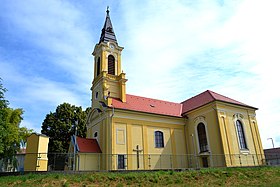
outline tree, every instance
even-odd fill
[[[1,147],[0,153],[4,156],[11,156],[15,154],[18,149],[20,145],[19,129],[19,125],[22,119],[21,114],[22,116],[23,112],[22,109],[18,109],[4,108],[5,109],[1,109],[0,113],[1,119],[0,125],[1,141],[2,146]]]
[[[25,127],[21,127],[19,126],[22,120],[23,110],[21,109],[13,109],[9,107],[8,108],[9,103],[8,100],[6,100],[4,95],[7,90],[8,89],[4,88],[1,82],[2,79],[0,77],[0,159],[4,163],[5,167],[9,161],[14,160],[14,155],[19,151],[20,147],[20,143],[21,141],[26,142],[27,135],[28,137],[32,131],[33,130],[29,130]]]
[[[25,127],[20,127],[19,130],[20,146],[21,147],[23,148],[26,147],[27,139],[30,135],[34,132],[33,129],[29,129]]]
[[[0,77],[0,109],[7,108],[9,103],[7,100],[6,101],[4,95],[7,90],[7,89],[3,87],[2,82],[1,84],[2,79]]]
[[[55,112],[50,112],[43,121],[42,126],[41,133],[46,135],[50,137],[49,145],[48,150],[49,153],[64,153],[68,152],[69,145],[71,136],[75,134],[75,128],[77,122],[77,136],[86,137],[86,118],[88,109],[85,111],[82,110],[82,107],[79,107],[66,103],[58,105]]]

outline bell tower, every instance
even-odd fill
[[[111,21],[108,7],[107,7],[105,23],[102,29],[100,39],[98,44],[96,44],[94,50],[92,54],[94,57],[94,77],[91,88],[92,92],[92,108],[100,108],[100,100],[109,106],[111,105],[111,98],[119,98],[122,102],[126,102],[126,83],[127,79],[125,79],[125,73],[122,72],[121,67],[121,53],[123,48],[118,45]]]

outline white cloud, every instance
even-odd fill
[[[85,23],[83,21],[84,17],[83,13],[70,3],[66,1],[57,1],[53,0],[47,1],[42,1],[30,0],[27,2],[20,1],[7,7],[12,10],[14,8],[14,13],[5,15],[6,19],[10,20],[11,24],[18,30],[24,41],[40,52],[44,53],[48,53],[50,59],[47,63],[55,68],[61,68],[73,75],[79,83],[84,82],[90,83],[92,77],[91,69],[85,68],[90,64],[92,59],[91,54],[93,46],[91,39],[92,37],[86,29]],[[36,66],[35,62],[30,65]]]
[[[167,2],[162,0],[159,7],[158,1],[147,2],[135,7],[134,3],[125,2],[124,6],[127,30],[124,35],[125,45],[129,50],[129,55],[123,59],[129,80],[127,83],[129,92],[138,95],[171,100],[179,102],[203,91],[209,89],[260,108],[257,114],[261,136],[265,147],[270,147],[270,142],[265,141],[267,137],[279,138],[280,127],[277,118],[280,109],[277,104],[280,100],[279,91],[276,81],[280,79],[276,64],[280,59],[278,50],[280,43],[279,31],[280,27],[277,23],[279,16],[279,1],[245,1],[225,2],[222,6],[214,1],[198,2],[186,5],[180,1]]]

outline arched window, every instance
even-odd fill
[[[200,152],[205,152],[209,151],[208,148],[207,137],[206,133],[205,126],[203,123],[199,123],[197,127],[197,128],[199,143]]]
[[[156,148],[160,148],[164,147],[164,141],[163,132],[159,131],[155,131],[155,146]]]
[[[100,65],[100,57],[98,57],[96,69],[96,75],[97,77],[100,73],[100,68],[101,70]]]
[[[108,58],[108,74],[115,75],[115,59],[113,55],[109,55]]]
[[[243,126],[240,120],[237,120],[236,123],[236,127],[239,141],[240,147],[240,149],[247,149],[247,143],[246,145],[245,135],[244,131]]]

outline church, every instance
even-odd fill
[[[119,45],[112,24],[108,9],[104,25],[102,29],[100,40],[95,46],[93,53],[94,59],[94,77],[91,88],[92,94],[92,108],[87,118],[87,138],[73,137],[77,157],[76,170],[138,170],[161,169],[179,169],[209,167],[259,166],[264,164],[264,155],[255,112],[257,108],[208,90],[184,101],[177,103],[127,94],[126,89],[127,80],[126,75],[122,70],[122,62],[121,53],[124,48]]]

